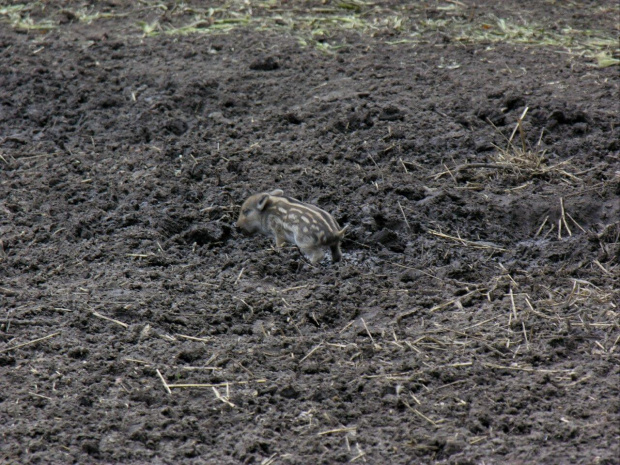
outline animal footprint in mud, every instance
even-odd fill
[[[283,191],[278,189],[267,193],[260,193],[251,196],[243,203],[236,226],[248,234],[260,233],[274,238],[278,248],[286,243],[295,244],[309,258],[312,264],[316,264],[323,259],[328,248],[331,249],[333,263],[341,260],[340,243],[347,227],[341,229],[333,217],[325,211],[315,206],[284,196]]]

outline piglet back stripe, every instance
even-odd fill
[[[298,200],[292,198],[286,197],[277,197],[280,199],[284,200],[289,204],[301,209],[305,209],[315,214],[312,216],[317,216],[322,219],[330,231],[338,231],[339,227],[331,215],[325,211],[313,205],[304,203]]]

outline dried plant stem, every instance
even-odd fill
[[[584,233],[586,233],[586,231],[572,216],[568,213],[566,213],[566,217],[567,215],[571,221]]]
[[[428,417],[409,405],[409,403],[403,400],[403,402],[407,407],[409,409],[421,418],[425,420],[431,424],[436,427],[439,427],[439,425]]]
[[[569,227],[566,221],[566,215],[565,211],[563,198],[560,198],[561,216],[562,223],[567,231],[569,236],[572,236],[572,232]]]
[[[234,283],[235,286],[238,283],[242,276],[245,269],[246,268],[242,268]]]
[[[406,225],[409,231],[411,232],[411,228],[405,214],[404,210],[403,210],[402,206],[399,201],[397,203],[399,207],[403,217]]]
[[[512,314],[513,315],[515,320],[517,319],[517,313],[516,308],[513,291],[511,286],[509,293],[511,302]],[[509,324],[511,323],[511,319],[509,317]]]
[[[526,107],[520,117],[518,118],[517,123],[509,139],[509,142],[513,142],[512,141],[518,129],[523,137],[522,126],[522,122],[527,113],[530,107]]]
[[[212,389],[213,390],[215,395],[216,395],[216,398],[229,406],[236,409],[236,405],[229,401],[228,399],[228,395],[224,398],[219,392],[215,386],[213,386]],[[226,388],[228,389],[228,384],[226,384]]]
[[[548,220],[549,216],[548,214],[544,219],[543,222],[537,231],[534,237],[538,237],[542,231]]]
[[[317,435],[321,436],[334,434],[341,433],[355,432],[358,429],[355,427],[342,427],[344,428],[339,428],[325,431],[317,433]]]
[[[322,342],[320,343],[312,349],[311,349],[309,353],[304,356],[299,362],[300,363],[301,363],[311,356],[311,355],[322,347],[323,343]]]
[[[203,342],[210,342],[210,340],[206,338],[202,338],[185,335],[177,333],[176,332],[175,336],[186,339],[194,341]]]
[[[505,366],[488,363],[483,363],[483,365],[489,367],[489,368],[500,369],[513,370],[530,372],[547,373],[574,373],[573,370],[562,369],[558,370],[548,369],[537,369],[529,367],[511,366]]]
[[[167,384],[168,388],[172,389],[189,388],[202,388],[225,387],[231,385],[242,385],[249,384],[253,382],[258,383],[265,383],[268,381],[265,379],[257,379],[255,380],[242,381],[210,384]]]
[[[0,350],[0,353],[4,353],[7,352],[30,345],[40,342],[44,340],[49,339],[58,335],[62,333],[58,332],[57,332],[31,341],[15,345],[15,346],[10,347]]]
[[[92,311],[92,314],[97,317],[114,323],[125,328],[125,329],[129,327],[129,325],[125,323],[115,319],[106,316],[101,314],[96,311]]]
[[[172,393],[172,392],[168,384],[159,370],[160,369],[156,369],[156,372],[162,383],[165,389],[170,396]]]
[[[497,246],[493,244],[471,241],[463,239],[462,238],[449,235],[433,230],[429,229],[428,233],[433,235],[454,241],[466,246],[470,246],[474,248],[491,249],[502,251],[508,251],[508,250]]]
[[[364,319],[362,318],[360,318],[361,321],[375,349],[380,349],[380,347],[379,345],[375,343],[374,339],[368,328]]]

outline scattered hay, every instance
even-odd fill
[[[497,151],[491,156],[489,163],[466,163],[450,168],[446,166],[446,170],[433,175],[432,179],[437,180],[444,176],[449,175],[455,180],[454,174],[461,171],[472,170],[478,170],[480,177],[488,177],[487,173],[481,170],[492,170],[516,174],[520,181],[527,181],[537,177],[549,178],[558,177],[574,182],[582,182],[579,178],[565,169],[569,166],[570,160],[563,161],[554,165],[547,165],[545,156],[546,150],[541,147],[544,128],[541,133],[535,146],[531,146],[526,139],[522,123],[529,109],[527,106],[520,116],[510,138],[505,138],[507,144],[503,147],[493,144]],[[515,136],[518,131],[520,140],[515,143]],[[500,130],[494,126],[498,133],[501,134]],[[527,187],[527,184],[518,188]]]
[[[343,32],[354,32],[375,37],[384,37],[387,44],[404,44],[430,40],[424,36],[441,33],[463,43],[505,43],[532,46],[561,48],[563,53],[590,59],[601,68],[620,64],[617,37],[608,31],[575,29],[569,26],[559,29],[531,21],[509,17],[499,18],[491,14],[474,17],[468,4],[452,0],[449,5],[433,6],[423,3],[392,5],[356,0],[342,1],[327,5],[307,5],[300,9],[295,3],[228,0],[215,7],[199,7],[177,2],[168,4],[157,1],[141,0],[139,10],[129,11],[104,10],[93,8],[56,8],[43,2],[33,2],[0,7],[0,20],[6,18],[13,28],[24,30],[49,30],[63,25],[59,17],[70,18],[72,22],[91,23],[109,18],[133,15],[138,19],[135,23],[145,36],[226,33],[242,27],[250,27],[258,30],[286,32],[295,35],[302,46],[312,46],[326,53],[332,53],[345,44],[337,43],[336,35]],[[144,18],[152,18],[154,13],[161,18],[147,22]],[[611,8],[608,13],[617,13],[617,8]],[[451,64],[443,67],[455,68],[459,66]]]

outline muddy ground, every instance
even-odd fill
[[[0,7],[0,462],[5,463],[388,464],[619,463],[620,142],[618,52],[576,41],[573,45],[530,41],[502,36],[501,25],[543,24],[550,33],[618,34],[616,2],[533,2],[526,12],[516,2],[458,2],[398,3],[265,2],[248,13],[248,4],[234,3],[247,14],[261,15],[263,23],[226,21],[225,12],[199,12],[201,4],[118,2],[60,2]],[[268,238],[242,236],[234,227],[239,204],[249,194],[278,187],[288,195],[320,205],[349,227],[341,263],[311,266],[294,247],[276,250]],[[376,20],[371,28],[331,16]],[[183,23],[200,30],[180,34]],[[497,41],[471,33],[497,33]]]

